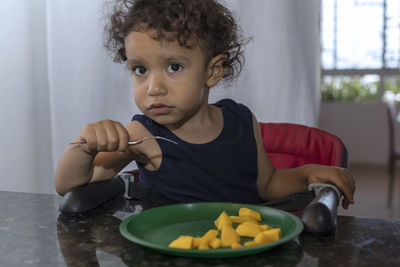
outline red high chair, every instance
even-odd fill
[[[298,124],[284,123],[261,123],[259,124],[265,149],[269,158],[276,169],[288,168],[292,168],[311,163],[342,167],[347,168],[347,151],[342,141],[335,135],[319,129]]]

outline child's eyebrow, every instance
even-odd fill
[[[165,56],[161,56],[161,60],[165,61],[163,62],[177,61],[181,61],[188,62],[189,60],[189,58],[185,56],[179,55],[169,55]]]
[[[137,59],[128,59],[127,62],[128,67],[129,66],[136,65],[141,63],[141,61]]]
[[[180,62],[187,63],[190,61],[188,57],[181,55],[167,55],[163,56],[160,56],[160,61],[164,63],[167,62],[172,62],[176,61]],[[127,64],[128,66],[137,65],[143,64],[143,60],[138,58],[131,58],[127,60]]]

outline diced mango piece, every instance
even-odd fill
[[[169,244],[169,247],[174,248],[186,249],[190,249],[192,248],[192,244],[193,238],[192,236],[180,236],[180,237],[176,239]]]
[[[217,229],[221,231],[223,226],[225,225],[230,226],[232,226],[232,222],[229,218],[229,217],[225,211],[223,211],[219,216],[214,222],[214,223],[217,228]]]
[[[202,240],[202,237],[194,237],[192,243],[192,247],[194,248],[198,248]]]
[[[198,248],[200,250],[207,250],[209,249],[208,240],[203,239],[200,244]]]
[[[282,235],[281,233],[281,229],[279,228],[274,228],[264,231],[263,232],[263,233],[267,238],[269,241],[270,242],[276,241],[280,239]]]
[[[219,234],[218,230],[213,229],[209,229],[202,237],[197,237],[193,238],[193,242],[192,247],[194,248],[198,248],[202,242],[203,241],[205,240],[207,244]]]
[[[235,243],[231,245],[231,248],[234,249],[242,248],[242,245],[239,243]]]
[[[207,233],[202,236],[201,239],[206,240],[208,242],[216,238],[219,232],[218,231],[214,229],[211,229],[207,231]]]
[[[268,225],[260,225],[260,229],[263,231],[270,229],[272,229],[272,227]]]
[[[255,236],[253,241],[259,244],[262,244],[276,241],[280,239],[281,237],[281,230],[278,228],[272,228],[272,229],[264,231],[259,233]]]
[[[271,242],[268,237],[263,233],[265,232],[261,232],[259,233],[255,236],[253,241],[257,243],[258,244],[262,244],[266,243]]]
[[[224,247],[231,247],[232,244],[241,242],[240,241],[240,237],[237,234],[234,228],[230,226],[225,225],[222,227],[221,236],[221,246]]]
[[[229,216],[229,217],[232,221],[232,222],[240,224],[241,223],[245,223],[243,222],[250,221],[256,223],[258,222],[254,219],[254,218],[246,216],[241,217],[239,216]]]
[[[240,208],[239,212],[239,216],[241,217],[245,217],[245,216],[253,218],[257,221],[261,221],[261,215],[260,213],[255,211],[248,208]]]
[[[236,229],[236,233],[240,236],[245,237],[254,237],[259,233],[261,232],[260,226],[256,223],[249,221],[243,223],[238,225]]]
[[[244,243],[244,246],[247,247],[255,246],[259,245],[257,242],[253,241],[248,241]]]
[[[209,242],[210,247],[215,249],[221,247],[221,239],[217,238],[215,238]]]

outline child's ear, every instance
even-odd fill
[[[223,54],[219,54],[211,59],[208,65],[208,78],[206,83],[209,88],[210,88],[216,85],[221,79],[225,73],[226,66],[225,68],[224,64],[227,58],[227,55]]]

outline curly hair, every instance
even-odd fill
[[[181,46],[188,48],[193,47],[193,36],[205,53],[207,58],[207,62],[213,57],[220,54],[225,54],[227,58],[224,63],[226,70],[222,79],[231,80],[237,77],[241,71],[244,64],[243,49],[243,45],[248,41],[241,37],[241,32],[232,13],[227,8],[220,4],[215,0],[115,0],[112,5],[110,18],[108,23],[105,28],[105,47],[114,54],[114,62],[123,62],[127,60],[125,48],[125,39],[130,32],[135,31],[142,31],[150,29],[155,30],[156,34],[153,38],[160,41],[170,41],[173,39],[177,40]]]

